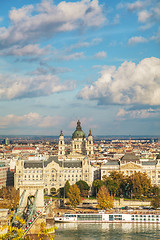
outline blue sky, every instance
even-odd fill
[[[4,1],[0,0],[0,110],[0,134],[20,134],[59,135],[61,128],[65,135],[69,135],[74,131],[78,118],[82,123],[83,130],[88,134],[91,127],[93,135],[160,135],[160,24],[160,4],[158,0],[130,1],[78,0],[80,1],[24,0],[10,0]]]

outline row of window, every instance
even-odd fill
[[[136,217],[144,218],[148,217],[149,218],[156,218],[160,217],[160,215],[133,215],[130,217],[134,217],[138,218]]]
[[[24,170],[24,173],[42,173],[42,170]],[[20,172],[20,171],[19,170],[19,172]]]
[[[27,178],[31,179],[30,178],[34,179],[35,178],[42,178],[42,175],[35,175],[37,176],[33,175],[26,175],[24,176],[25,180]],[[19,177],[20,177],[20,176],[19,175]]]

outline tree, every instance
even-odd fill
[[[67,180],[64,187],[63,187],[59,189],[60,195],[60,197],[68,197],[68,193],[70,186],[69,181]]]
[[[151,187],[151,182],[150,177],[149,179],[146,173],[137,172],[133,174],[130,177],[132,185],[132,191],[136,198],[140,198],[142,196],[147,196],[149,191]]]
[[[109,209],[113,208],[114,203],[113,202],[114,200],[112,195],[110,195],[106,187],[104,186],[105,185],[101,186],[98,192],[97,197],[98,207],[101,209]]]
[[[88,192],[90,188],[88,184],[86,184],[88,183],[82,180],[81,180],[77,182],[76,183],[76,184],[80,190],[81,196],[87,196],[88,194]]]
[[[158,196],[159,195],[160,197],[160,187],[156,186],[152,186],[151,188],[151,192],[152,196]]]
[[[3,187],[1,190],[0,194],[0,198],[4,198],[2,199],[4,200],[0,206],[1,209],[1,207],[3,208],[7,208],[12,209],[10,208],[16,209],[18,207],[19,203],[19,190],[17,190],[13,187]]]
[[[155,208],[155,209],[160,208],[160,196],[156,196],[156,197],[152,199],[151,204],[151,206]]]
[[[119,173],[115,171],[114,171],[112,172],[111,172],[109,177],[105,176],[103,176],[103,179],[106,185],[106,186],[111,194],[113,194],[113,196],[117,195],[118,196],[120,195],[122,191],[119,189],[121,189],[120,187],[123,181],[124,177],[122,173]]]
[[[25,230],[23,228],[23,224],[26,222],[20,217],[16,216],[16,220],[20,223],[20,227],[12,226],[11,221],[11,220],[13,216],[14,212],[13,211],[9,214],[8,221],[8,225],[1,227],[0,225],[0,231],[3,231],[1,230],[6,229],[7,231],[7,233],[6,233],[1,236],[0,235],[0,240],[13,240],[11,239],[20,240],[18,239],[25,240],[31,240],[30,236],[23,237]],[[47,228],[45,223],[41,223],[40,230],[38,237],[42,240],[47,239],[45,238],[52,240],[54,239],[54,235],[50,233],[53,232],[55,228],[55,226],[48,228]]]
[[[64,187],[64,194],[67,198],[68,197],[68,193],[70,188],[70,184],[68,180],[67,180]]]
[[[69,189],[68,196],[70,205],[74,207],[75,209],[81,202],[81,200],[80,191],[76,184],[72,185],[71,185]]]
[[[100,180],[101,179],[97,179],[93,182],[92,187],[93,185],[93,193],[96,197],[97,196],[97,192],[98,192],[100,187],[105,184],[104,181]]]

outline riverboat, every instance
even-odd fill
[[[78,213],[74,214],[70,213],[66,213],[61,216],[59,216],[55,217],[55,222],[62,222],[69,223],[74,222],[81,223],[85,222],[92,223],[113,223],[111,222],[118,223],[160,223],[160,215],[152,214],[130,214],[110,213],[106,213],[103,212],[99,213]]]

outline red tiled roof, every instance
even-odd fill
[[[35,148],[33,147],[24,146],[22,147],[14,147],[13,150],[35,150]]]

